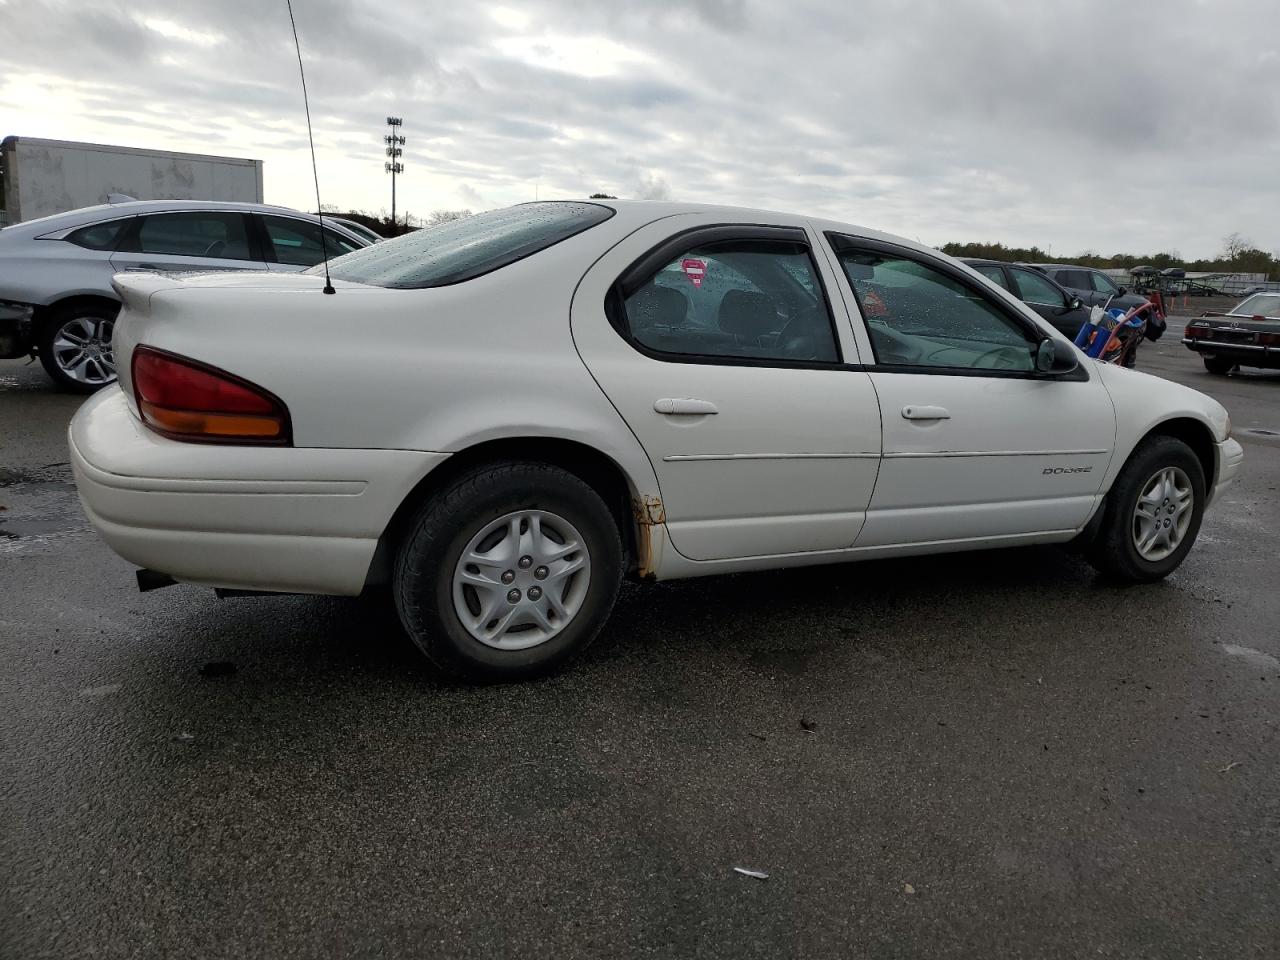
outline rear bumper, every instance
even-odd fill
[[[30,352],[33,309],[30,305],[0,300],[0,359],[9,359],[24,356]]]
[[[1215,484],[1209,502],[1214,502],[1223,491],[1234,479],[1241,469],[1244,457],[1243,448],[1235,439],[1230,438],[1216,445],[1215,460]]]
[[[1280,347],[1251,344],[1234,344],[1196,338],[1183,338],[1182,343],[1189,349],[1203,355],[1234,360],[1243,365],[1269,368],[1280,367]]]
[[[444,454],[386,450],[228,447],[182,443],[154,435],[139,423],[120,388],[108,388],[88,400],[74,416],[69,431],[71,463],[82,505],[92,525],[114,551],[130,562],[188,583],[240,589],[354,595],[363,589],[377,543],[393,513],[421,478],[448,456]]]

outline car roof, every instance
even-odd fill
[[[878,240],[946,259],[946,255],[934,247],[898,236],[847,222],[816,215],[779,211],[765,208],[672,201],[616,200],[576,200],[543,202],[558,202],[593,203],[613,209],[620,224],[635,228],[670,217],[691,214],[714,215],[721,223],[775,226],[808,226],[820,232],[829,231],[862,238]]]
[[[80,208],[62,213],[20,222],[5,228],[5,235],[16,238],[20,236],[37,237],[95,223],[149,213],[195,211],[251,212],[282,215],[318,222],[316,215],[280,205],[229,201],[178,200],[131,200]]]

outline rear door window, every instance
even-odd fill
[[[289,265],[314,266],[324,260],[319,223],[293,218],[264,214],[261,218],[276,262]],[[328,242],[328,256],[332,258],[363,248],[359,244],[327,228],[324,232]]]
[[[135,241],[136,252],[198,258],[252,260],[245,215],[233,212],[211,212],[199,211],[158,214],[142,217]]]
[[[681,251],[624,299],[624,312],[628,338],[644,350],[666,356],[815,363],[836,363],[840,357],[827,305],[807,244],[795,242],[743,238],[695,245]]]

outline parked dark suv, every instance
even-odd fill
[[[1101,270],[1075,265],[1047,264],[1031,264],[1034,268],[1054,280],[1057,284],[1078,295],[1086,306],[1104,306],[1110,298],[1110,307],[1128,310],[1145,302],[1147,298],[1130,292],[1125,287],[1117,285],[1112,278]]]

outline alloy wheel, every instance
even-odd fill
[[[54,334],[52,341],[52,357],[58,368],[70,379],[89,386],[101,386],[115,381],[117,376],[112,346],[114,319],[91,316],[77,316],[65,321]]]
[[[1194,489],[1188,476],[1180,467],[1165,467],[1151,476],[1143,486],[1134,509],[1132,529],[1133,542],[1140,556],[1147,561],[1156,562],[1164,559],[1178,549],[1191,523],[1194,513]]]

